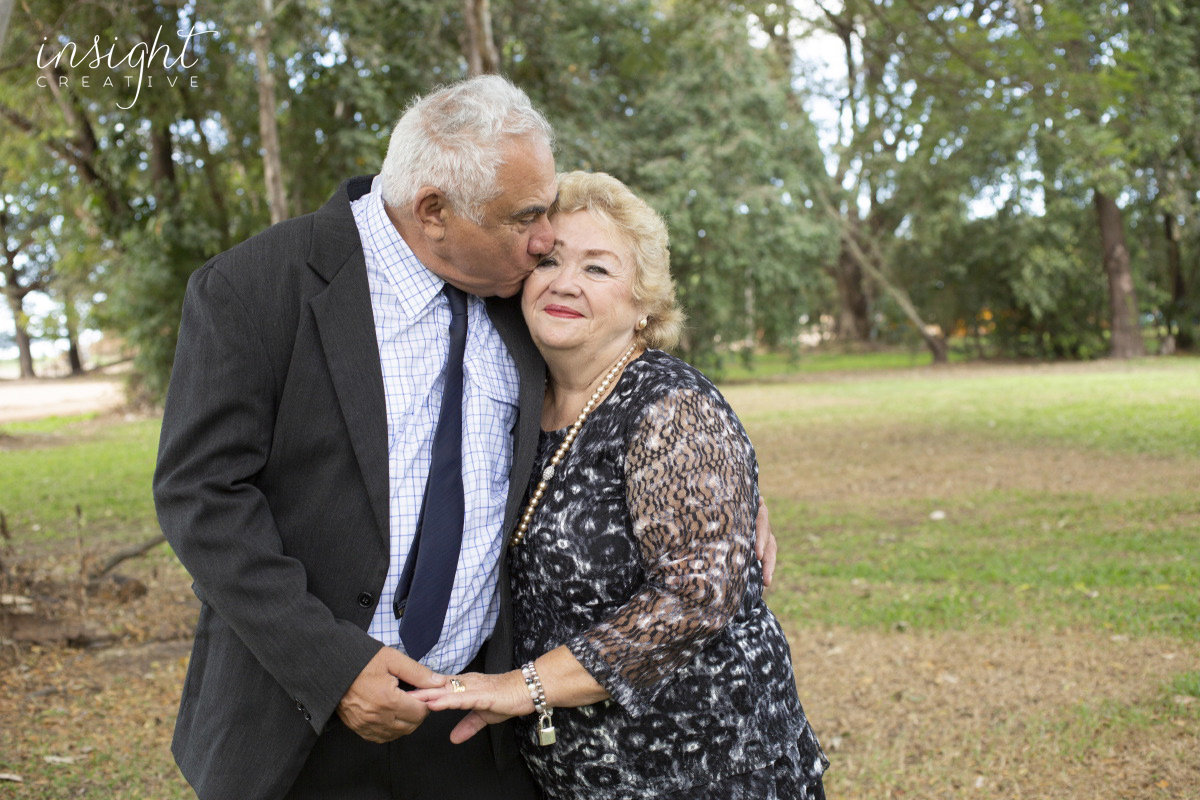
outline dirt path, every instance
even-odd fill
[[[62,416],[97,412],[102,413],[115,410],[124,403],[123,385],[119,377],[100,375],[77,378],[58,378],[0,381],[0,424],[40,419],[53,416]]]

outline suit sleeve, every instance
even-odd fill
[[[166,403],[153,489],[158,517],[165,535],[207,602],[289,695],[319,733],[351,683],[382,645],[353,623],[335,618],[327,606],[308,591],[305,566],[285,554],[269,502],[255,483],[271,452],[279,382],[258,329],[262,315],[252,315],[221,271],[212,262],[192,276],[186,294],[175,361]]]

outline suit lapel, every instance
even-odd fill
[[[312,247],[308,264],[328,282],[328,287],[308,301],[315,318],[324,353],[353,449],[362,474],[381,535],[386,541],[389,527],[388,497],[387,424],[383,382],[362,245],[349,202],[369,190],[371,178],[355,178],[342,185],[336,194],[315,216]]]

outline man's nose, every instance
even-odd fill
[[[543,256],[551,252],[554,242],[554,232],[547,216],[542,216],[534,223],[529,240],[528,251],[531,255]]]

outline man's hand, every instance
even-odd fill
[[[337,713],[344,724],[364,739],[378,743],[388,742],[413,732],[423,722],[429,711],[427,706],[399,687],[399,680],[418,688],[431,688],[444,685],[446,679],[393,648],[383,647],[367,664],[339,702]]]
[[[756,531],[755,552],[762,564],[764,586],[771,586],[776,560],[778,546],[777,541],[771,530],[765,500],[761,500],[756,519]]]

